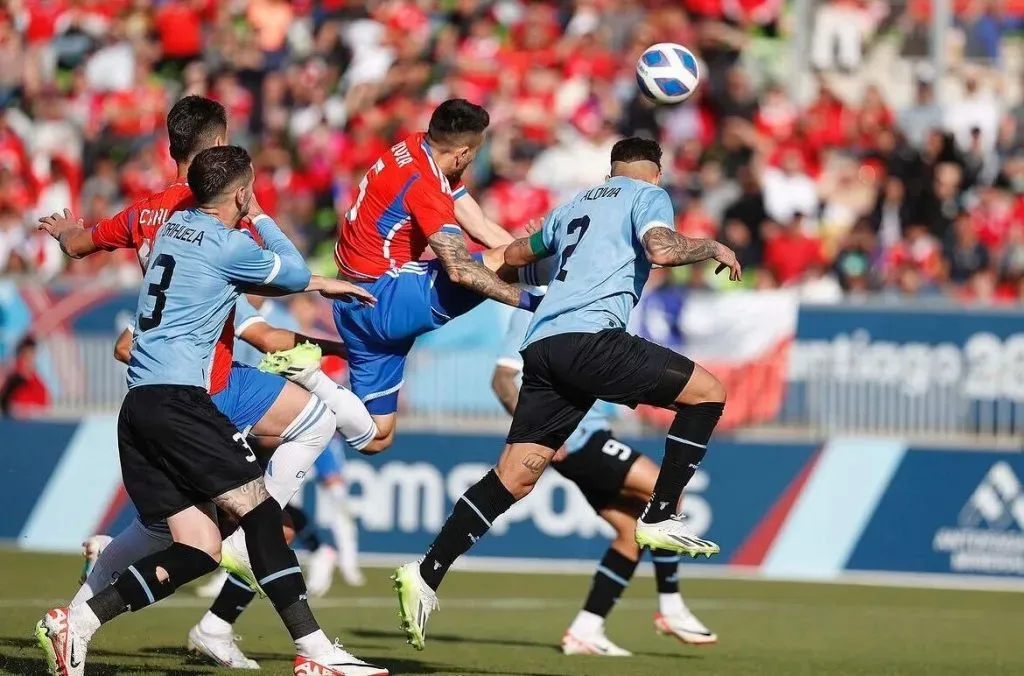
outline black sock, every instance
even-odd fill
[[[233,574],[229,574],[220,592],[210,608],[210,612],[230,624],[234,623],[240,615],[256,596],[256,592],[249,587],[245,582]]]
[[[170,547],[143,558],[131,565],[110,587],[118,596],[112,597],[108,594],[102,599],[90,599],[89,604],[102,623],[128,609],[134,612],[153,604],[173,594],[176,589],[216,569],[217,563],[209,554],[193,547],[174,542]],[[168,578],[160,582],[156,569],[164,569]],[[118,599],[121,606],[118,610]]]
[[[680,555],[672,551],[658,549],[649,551],[654,566],[657,590],[658,594],[665,594],[678,593],[678,567],[680,560]]]
[[[630,559],[610,546],[602,559],[593,578],[592,585],[583,607],[585,611],[592,613],[605,618],[614,606],[629,583],[635,571],[638,561]]]
[[[276,501],[269,498],[245,515],[239,522],[244,532],[253,571],[261,587],[278,612],[294,640],[316,631],[319,627],[306,601],[306,586],[294,552],[285,543],[283,532],[283,511]]]
[[[322,542],[316,532],[316,527],[310,525],[310,520],[303,510],[288,503],[283,509],[286,514],[291,518],[294,530],[296,534],[294,544],[301,541],[312,553],[321,547]]]
[[[676,510],[684,488],[694,474],[705,454],[708,441],[724,410],[724,402],[704,402],[694,405],[680,406],[666,437],[664,458],[650,502],[641,518],[645,523],[656,523],[669,518]]]
[[[419,566],[423,578],[432,589],[437,589],[452,563],[489,530],[493,521],[510,508],[515,502],[514,497],[503,484],[492,469],[478,482],[469,488],[456,503],[450,515]]]
[[[123,613],[131,610],[128,603],[121,595],[116,587],[112,584],[102,589],[85,602],[103,625]]]

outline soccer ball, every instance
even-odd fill
[[[697,59],[686,47],[672,43],[658,43],[646,49],[639,59],[636,66],[636,80],[643,95],[657,104],[675,104],[683,102],[691,97],[700,83],[701,76]]]

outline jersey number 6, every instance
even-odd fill
[[[149,269],[151,270],[156,267],[162,267],[162,274],[159,282],[148,286],[147,294],[155,299],[152,314],[148,317],[140,315],[137,324],[142,332],[159,326],[162,320],[162,314],[166,301],[165,293],[170,284],[175,265],[175,259],[170,254],[160,254],[153,262]]]
[[[591,218],[585,215],[569,221],[567,228],[567,234],[572,235],[576,230],[580,230],[575,242],[565,247],[562,253],[560,268],[556,276],[556,280],[564,281],[567,274],[566,266],[569,259],[582,239],[590,225]]]

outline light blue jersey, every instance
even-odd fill
[[[300,254],[269,217],[256,218],[257,229],[267,249],[261,249],[246,232],[227,227],[214,218],[198,210],[177,211],[159,231],[154,241],[148,267],[141,286],[136,314],[135,333],[128,370],[128,387],[157,384],[209,387],[214,346],[241,291],[240,286],[266,285],[292,293],[301,291],[308,286],[311,275]]]
[[[266,298],[258,309],[253,306],[245,296],[239,296],[236,305],[234,320],[234,332],[236,338],[234,352],[234,361],[257,368],[265,353],[250,345],[241,339],[243,332],[255,323],[264,322],[275,328],[299,332],[299,323],[288,311],[285,303]]]
[[[519,349],[532,319],[532,314],[525,310],[514,310],[509,325],[499,357],[497,361],[498,365],[516,369],[521,373],[523,368],[523,362],[519,353]],[[568,452],[574,452],[582,448],[593,434],[598,431],[611,429],[609,418],[613,405],[598,400],[591,408],[565,443]]]
[[[673,228],[674,216],[670,198],[662,188],[646,182],[624,177],[613,177],[602,185],[579,193],[569,202],[555,209],[545,221],[542,231],[544,246],[557,257],[557,270],[526,334],[523,347],[543,338],[564,333],[595,333],[607,329],[624,329],[652,269],[642,245],[642,238],[649,230],[659,227]]]

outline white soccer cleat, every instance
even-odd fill
[[[614,657],[626,657],[633,656],[631,652],[620,647],[613,643],[601,630],[587,636],[579,636],[567,630],[563,636],[562,643],[562,652],[566,655],[594,655]]]
[[[712,645],[717,643],[717,635],[712,632],[688,609],[681,612],[664,615],[659,612],[654,614],[654,624],[656,632],[662,635],[673,636],[681,642],[690,645]]]
[[[306,582],[307,592],[314,597],[322,597],[329,591],[333,578],[335,562],[337,558],[337,553],[334,548],[327,545],[321,545],[309,558],[306,576]]]
[[[683,524],[683,517],[679,515],[651,524],[638,520],[636,525],[635,536],[635,541],[642,548],[661,549],[689,555],[692,559],[702,555],[708,558],[720,552],[720,547],[714,542],[697,537],[689,532]]]
[[[85,584],[86,579],[95,566],[95,564],[102,552],[113,539],[110,535],[98,534],[90,537],[82,543],[82,554],[85,559],[79,582],[80,585]]]
[[[409,644],[418,650],[423,650],[425,646],[425,625],[431,613],[439,607],[435,591],[430,588],[420,575],[418,562],[410,562],[395,570],[392,578],[399,602],[399,612],[402,622],[401,628],[407,635]]]
[[[238,529],[222,542],[220,567],[242,579],[263,598],[265,594],[260,587],[253,571],[246,545],[245,536],[242,530]]]
[[[70,626],[70,607],[59,607],[50,610],[36,625],[35,634],[38,643],[45,653],[50,673],[54,676],[84,676],[88,641],[74,632]]]
[[[213,573],[208,581],[202,585],[196,588],[195,592],[198,597],[205,598],[216,598],[220,593],[227,579],[228,574],[225,569],[221,568]]]
[[[188,632],[188,649],[191,653],[204,656],[220,666],[235,669],[257,670],[260,668],[257,662],[245,656],[237,645],[236,641],[241,639],[230,632],[223,634],[215,634],[204,630],[197,624]]]
[[[340,643],[336,641],[328,653],[314,657],[296,656],[293,667],[293,676],[388,676],[389,672],[386,668],[369,664],[346,651]]]

